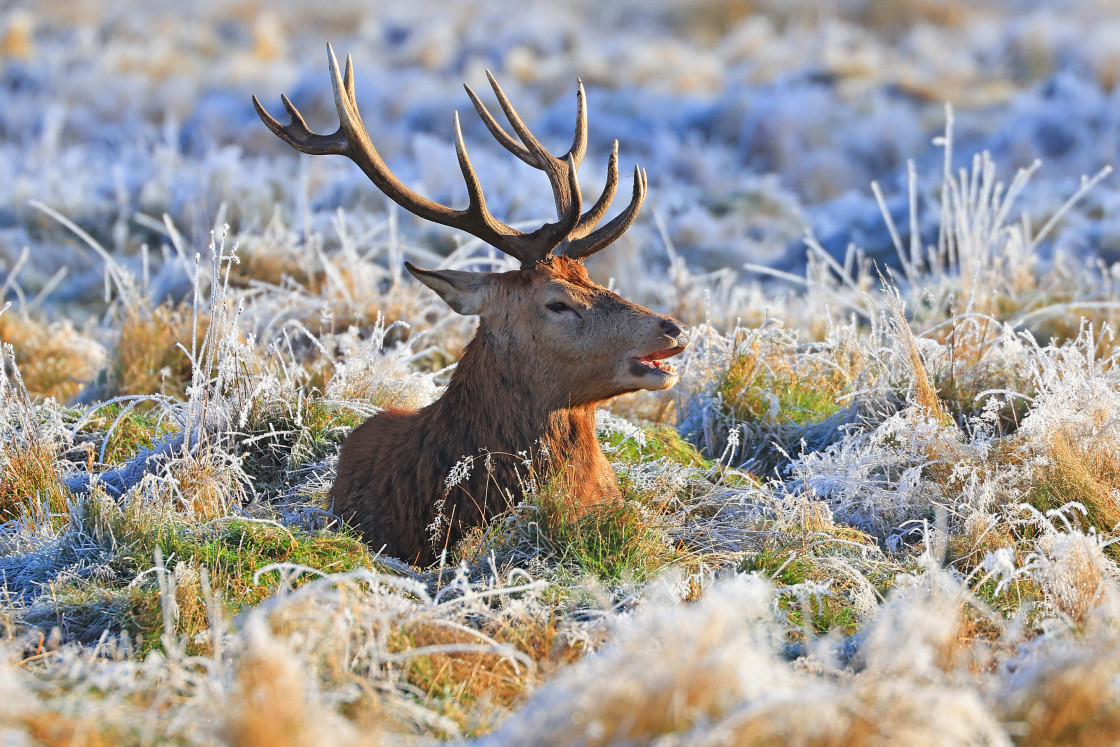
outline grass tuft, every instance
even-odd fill
[[[174,306],[163,304],[148,312],[142,309],[130,309],[123,322],[119,341],[115,347],[109,366],[110,385],[120,394],[144,395],[158,392],[177,398],[183,398],[191,381],[191,365],[189,357],[176,345],[181,342],[189,349],[193,331],[193,310],[185,304]],[[208,315],[199,314],[197,340],[203,340],[209,324]]]
[[[122,415],[123,405],[113,403],[101,407],[85,421],[83,428],[89,435],[85,436],[94,455],[98,454],[104,444],[104,465],[114,465],[126,462],[143,449],[151,449],[166,435],[177,430],[176,425],[160,417],[155,410],[136,406]]]
[[[102,630],[126,630],[137,641],[141,654],[162,646],[161,637],[166,631],[185,643],[189,652],[204,654],[209,653],[208,621],[200,574],[204,569],[227,619],[257,605],[274,594],[281,579],[280,570],[257,574],[265,566],[282,563],[326,573],[338,573],[375,565],[367,547],[355,537],[333,531],[310,532],[257,521],[231,520],[199,525],[173,520],[134,507],[118,508],[101,502],[83,504],[89,515],[82,517],[87,531],[101,542],[116,545],[111,581],[80,580],[54,587],[55,611],[40,622],[48,626],[65,619],[65,635],[76,640],[96,640]],[[175,580],[175,630],[164,631],[160,591],[151,563],[158,547]],[[316,576],[308,574],[287,582],[296,587]]]
[[[45,323],[26,315],[8,312],[0,314],[0,340],[12,345],[24,384],[31,396],[52,397],[63,402],[71,399],[96,379],[104,364],[106,353],[100,345],[76,332],[69,322]]]
[[[489,622],[476,631],[425,620],[408,622],[391,633],[388,650],[400,654],[415,652],[408,660],[406,678],[409,683],[425,693],[429,705],[458,724],[465,735],[476,736],[489,731],[503,714],[521,704],[542,675],[578,660],[584,650],[580,642],[569,642],[560,630],[562,618],[554,616],[543,618],[529,617]],[[521,653],[535,664],[535,671],[502,651],[503,646]],[[472,653],[470,646],[477,646],[481,649]]]
[[[1086,509],[1082,522],[1086,529],[1090,526],[1105,534],[1112,534],[1120,524],[1120,455],[1095,440],[1078,438],[1064,425],[1052,430],[1046,444],[1045,464],[1037,469],[1029,494],[1029,502],[1043,512],[1058,509],[1071,502],[1079,503]]]
[[[679,558],[677,551],[667,543],[663,530],[663,518],[631,495],[629,499],[595,505],[581,514],[573,511],[566,491],[559,487],[563,480],[558,479],[540,489],[532,501],[533,531],[537,539],[552,548],[558,563],[571,565],[603,581],[642,581],[650,578]]]
[[[850,381],[844,372],[814,362],[785,350],[775,350],[760,342],[734,353],[717,388],[727,412],[735,420],[752,424],[767,422],[782,424],[805,425],[821,421],[839,410],[837,398]]]
[[[50,448],[37,440],[23,447],[7,449],[0,453],[0,520],[5,521],[20,517],[24,512],[37,519],[45,519],[44,510],[53,516],[65,516],[68,512],[70,495],[60,479],[60,469],[57,454]]]
[[[631,465],[662,459],[684,467],[707,468],[712,467],[712,461],[702,456],[698,450],[672,427],[667,425],[640,426],[638,433],[611,432],[602,442],[604,450],[612,460]]]

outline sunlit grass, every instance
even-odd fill
[[[24,448],[8,449],[6,457],[0,464],[0,522],[16,518],[26,513],[39,519],[47,519],[51,516],[66,516],[70,494],[60,480],[61,474],[56,453],[43,443],[33,443]]]
[[[0,339],[11,345],[23,379],[30,394],[45,397],[53,397],[65,403],[92,384],[98,376],[105,361],[105,351],[98,343],[78,332],[67,322],[49,324],[34,317],[9,311],[0,314]]]
[[[129,632],[141,654],[162,646],[165,634],[185,642],[188,652],[207,653],[210,647],[208,610],[200,573],[206,574],[212,596],[227,623],[238,613],[274,595],[282,571],[261,572],[267,565],[286,564],[324,573],[337,573],[374,565],[370,551],[356,538],[335,532],[308,532],[265,523],[235,520],[201,524],[160,520],[159,516],[104,506],[91,506],[85,520],[97,535],[111,537],[117,546],[114,568],[118,583],[80,581],[56,586],[53,595],[67,634],[80,639],[96,638],[103,629]],[[175,578],[175,629],[163,629],[164,608],[158,576],[152,569],[158,548],[166,576]],[[296,586],[317,577],[309,574],[293,581]]]
[[[164,304],[150,310],[130,309],[124,318],[119,339],[111,356],[108,375],[111,386],[119,394],[143,394],[160,393],[182,398],[191,380],[191,363],[188,355],[179,345],[190,351],[192,340],[203,340],[209,321],[207,315],[199,317],[196,330],[192,309],[185,305],[175,306]]]

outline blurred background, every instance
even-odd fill
[[[383,240],[386,231],[445,255],[464,237],[404,215],[390,222],[388,202],[346,159],[300,156],[270,134],[252,111],[252,93],[281,118],[280,93],[286,93],[319,132],[336,128],[324,43],[354,57],[358,103],[373,141],[403,180],[434,200],[462,206],[467,198],[452,147],[452,111],[460,110],[470,151],[494,215],[508,221],[547,221],[553,212],[547,180],[498,147],[475,116],[461,85],[466,82],[492,103],[483,70],[491,70],[544,144],[561,153],[571,141],[577,76],[588,90],[591,143],[581,174],[586,200],[598,195],[612,138],[620,139],[620,208],[629,193],[631,163],[647,168],[651,190],[642,218],[617,249],[595,260],[592,271],[624,288],[635,273],[665,273],[672,248],[696,271],[728,267],[746,279],[745,262],[796,271],[803,262],[806,226],[838,257],[853,243],[886,260],[894,253],[869,183],[877,179],[901,228],[907,224],[907,159],[914,159],[926,240],[935,240],[943,151],[931,141],[946,128],[946,102],[954,107],[955,166],[969,165],[974,153],[990,149],[1006,180],[1039,157],[1045,161],[1021,205],[1041,221],[1077,189],[1078,180],[1115,159],[1120,139],[1120,1],[1104,0],[1053,2],[973,0],[572,0],[565,3],[494,0],[381,2],[368,0],[157,3],[135,0],[43,0],[0,5],[0,278],[9,278],[4,292],[29,297],[47,288],[41,307],[79,320],[104,308],[104,264],[70,231],[33,204],[35,200],[67,217],[126,265],[157,278],[168,240],[166,214],[189,250],[205,253],[212,227],[223,222],[260,254],[280,229],[322,239],[328,253],[340,219],[359,243]],[[1076,208],[1051,250],[1120,257],[1120,202],[1113,177]],[[190,284],[177,272],[157,294],[186,294]]]

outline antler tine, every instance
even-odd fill
[[[490,113],[469,85],[464,84],[465,89],[480,118],[496,140],[506,149],[528,165],[538,168],[538,161],[527,148],[507,133]]]
[[[582,155],[571,152],[559,159],[546,150],[522,121],[506,95],[488,69],[486,75],[508,120],[520,139],[521,144],[505,131],[469,86],[464,86],[477,112],[489,131],[501,145],[528,165],[545,172],[551,184],[558,218],[567,215],[572,197],[568,184],[567,167],[567,155],[575,155],[577,169]],[[577,108],[582,111],[582,86],[578,97],[581,102]],[[577,136],[579,129],[577,120]]]
[[[520,139],[520,143],[504,129],[468,85],[464,87],[483,123],[499,143],[525,163],[546,173],[552,186],[558,218],[563,221],[573,200],[573,190],[567,185],[571,180],[566,172],[571,168],[578,169],[587,149],[587,123],[586,96],[582,81],[577,79],[577,107],[575,131],[571,148],[563,157],[556,157],[546,150],[524,123],[492,74],[487,70],[486,75],[505,115]],[[585,223],[592,216],[584,215],[577,225]],[[597,219],[590,222],[592,226]]]
[[[328,42],[328,63],[336,109],[340,122],[340,126],[353,144],[356,140],[359,145],[363,139],[368,140],[357,107],[353,89],[353,69],[351,56],[347,55],[344,77],[340,75],[338,62],[332,47]]]
[[[563,161],[552,156],[535,137],[523,122],[500,86],[490,71],[486,69],[485,74],[509,122],[529,153],[537,159],[536,168],[543,168],[546,162],[562,162]]]
[[[613,143],[611,154],[608,161],[607,180],[602,192],[595,204],[581,218],[567,239],[571,240],[580,239],[587,235],[605,215],[614,198],[618,183],[618,143],[617,138]]]
[[[463,85],[480,118],[497,141],[510,152],[529,165],[542,169],[542,161],[550,161],[556,163],[563,163],[568,155],[572,155],[578,168],[586,152],[587,142],[587,121],[585,93],[582,83],[578,78],[576,127],[572,146],[564,157],[557,158],[544,149],[522,122],[493,76],[487,71],[486,73],[507,116],[522,139],[528,138],[536,147],[527,147],[510,136],[488,110],[469,85]]]
[[[466,231],[504,251],[509,243],[505,240],[520,233],[487,215],[483,221],[476,220],[481,214],[469,209],[464,211],[456,210],[427,199],[403,184],[387,166],[372,143],[361,120],[354,95],[353,66],[349,55],[344,75],[340,73],[338,62],[332,47],[327,44],[328,62],[336,109],[340,122],[339,132],[346,145],[339,152],[353,160],[380,190],[407,210],[427,220]]]
[[[599,251],[615,241],[628,229],[635,219],[644,201],[648,185],[646,171],[635,165],[633,195],[630,203],[626,209],[605,225],[584,238],[572,240],[562,253],[574,259],[583,259]]]
[[[353,105],[355,113],[357,115],[357,109],[354,82],[354,77],[352,59],[351,55],[347,53],[346,64],[344,74],[344,88],[350,101]],[[333,50],[328,43],[328,50],[333,57]]]
[[[582,80],[577,77],[577,109],[575,131],[573,138],[573,143],[568,153],[572,155],[577,167],[582,161],[586,153],[588,138],[588,132],[586,102],[586,96]]]
[[[458,112],[454,113],[455,148],[457,159],[468,190],[469,206],[464,212],[483,224],[489,226],[496,235],[502,235],[502,229],[513,230],[493,218],[486,207],[484,194],[478,177],[470,161],[462,134]],[[502,246],[495,245],[504,252],[517,259],[524,265],[530,265],[545,258],[556,244],[563,240],[563,235],[550,245],[545,241],[523,241],[527,237],[533,237],[535,234],[522,235],[518,242],[513,235],[505,238]],[[541,228],[561,226],[561,223],[547,225]]]
[[[467,153],[461,130],[458,112],[454,114],[455,146],[457,158],[467,187],[470,203],[470,208],[485,213],[485,201],[481,186]]]
[[[259,116],[268,128],[277,136],[292,147],[302,152],[316,155],[345,154],[347,145],[346,139],[341,127],[330,135],[319,135],[309,129],[300,113],[285,95],[281,95],[281,101],[290,118],[289,125],[283,125],[268,113],[254,94],[252,101]]]

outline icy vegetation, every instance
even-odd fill
[[[48,0],[0,8],[0,622],[0,742],[16,744],[423,744],[474,739],[492,745],[964,744],[1095,745],[1120,741],[1120,344],[1120,193],[1107,165],[1120,149],[1120,8],[1111,0],[1028,2],[708,0],[515,2],[158,3]],[[597,280],[694,328],[674,391],[621,397],[599,414],[600,441],[618,473],[626,501],[573,520],[556,485],[530,483],[521,503],[423,569],[373,553],[331,515],[326,500],[343,438],[383,407],[418,408],[438,398],[473,327],[402,272],[403,261],[470,269],[511,268],[507,257],[394,209],[345,159],[297,157],[257,120],[250,94],[272,107],[284,91],[318,129],[334,127],[324,42],[353,55],[362,119],[394,171],[428,197],[459,206],[467,202],[451,144],[451,110],[457,108],[493,214],[526,225],[551,217],[547,181],[493,145],[460,86],[482,90],[490,68],[546,145],[568,140],[577,74],[588,88],[591,142],[583,188],[595,197],[611,143],[649,170],[650,193],[641,219],[621,241],[587,263]]]

